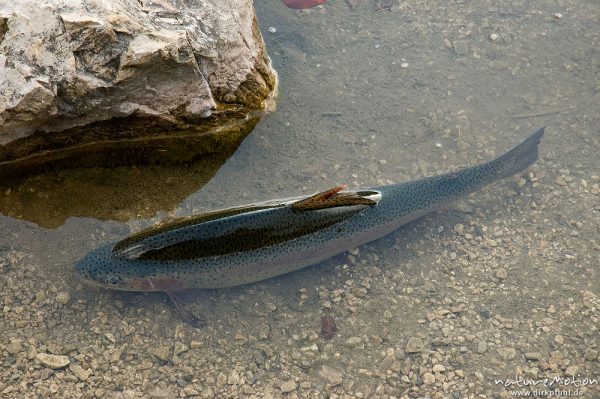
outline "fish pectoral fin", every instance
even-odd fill
[[[323,192],[318,193],[310,197],[298,201],[291,204],[292,209],[300,211],[304,211],[324,209],[337,207],[363,205],[368,206],[376,205],[381,197],[381,193],[374,191],[353,191],[343,192],[347,187],[346,185],[342,185]]]

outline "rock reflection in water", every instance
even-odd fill
[[[219,153],[204,154],[198,159],[183,163],[132,165],[105,167],[71,167],[63,169],[54,168],[46,172],[17,178],[0,180],[0,213],[9,216],[33,222],[44,228],[55,228],[61,226],[67,218],[74,216],[91,217],[103,220],[127,221],[133,218],[145,218],[153,216],[156,212],[172,210],[188,196],[197,191],[208,182],[239,145],[245,135],[240,135],[239,139]]]

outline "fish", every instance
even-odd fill
[[[326,4],[327,0],[282,0],[283,3],[288,7],[294,9],[305,9],[313,7],[318,5],[325,4]]]
[[[348,250],[390,234],[405,224],[440,209],[485,186],[523,171],[538,159],[538,147],[546,128],[541,128],[511,150],[491,161],[455,171],[411,181],[359,190],[348,190],[347,186],[341,186],[313,195],[276,200],[213,211],[178,219],[141,231],[121,240],[103,244],[90,252],[75,264],[75,271],[86,282],[105,288],[129,291],[160,291],[171,293],[195,288],[204,289],[216,289],[252,283],[289,273],[318,263]]]

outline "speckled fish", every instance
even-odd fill
[[[492,161],[453,172],[408,182],[356,191],[348,191],[344,185],[312,196],[272,201],[211,212],[177,220],[135,234],[119,242],[105,244],[87,254],[76,266],[77,273],[87,281],[107,288],[136,291],[176,291],[192,288],[221,288],[251,283],[287,273],[315,264],[342,252],[384,236],[413,220],[447,205],[486,185],[524,170],[537,159],[539,143],[544,133],[544,127],[507,153]]]

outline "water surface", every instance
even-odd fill
[[[34,177],[22,190],[5,188],[1,196],[14,196],[0,216],[0,283],[3,303],[0,345],[21,344],[4,351],[0,388],[5,395],[111,397],[146,397],[155,390],[184,397],[198,393],[206,397],[259,396],[430,397],[473,397],[477,394],[508,395],[511,390],[494,381],[522,375],[530,378],[579,376],[600,379],[598,330],[600,251],[600,137],[600,12],[595,1],[403,2],[364,1],[353,11],[343,0],[305,11],[291,11],[278,2],[262,0],[255,4],[267,47],[281,82],[277,111],[264,119],[206,185],[189,177],[190,166],[138,172],[89,171],[81,185],[95,190],[78,190],[76,178]],[[191,311],[203,313],[210,325],[202,331],[184,324],[161,294],[116,293],[83,285],[73,273],[73,263],[98,244],[123,237],[168,216],[187,215],[211,209],[323,190],[341,184],[362,188],[422,177],[491,159],[546,124],[539,162],[521,176],[506,180],[473,195],[449,209],[416,222],[383,239],[300,272],[245,287],[187,294],[181,299]],[[85,381],[72,369],[53,372],[34,361],[36,352],[64,355],[91,375]],[[337,334],[331,342],[320,337],[321,316],[329,314],[336,320]],[[103,184],[128,194],[115,202],[110,190],[98,190]],[[74,182],[68,200],[59,197],[64,181]],[[600,394],[598,385],[591,385],[583,398]],[[119,201],[139,203],[115,212]]]

